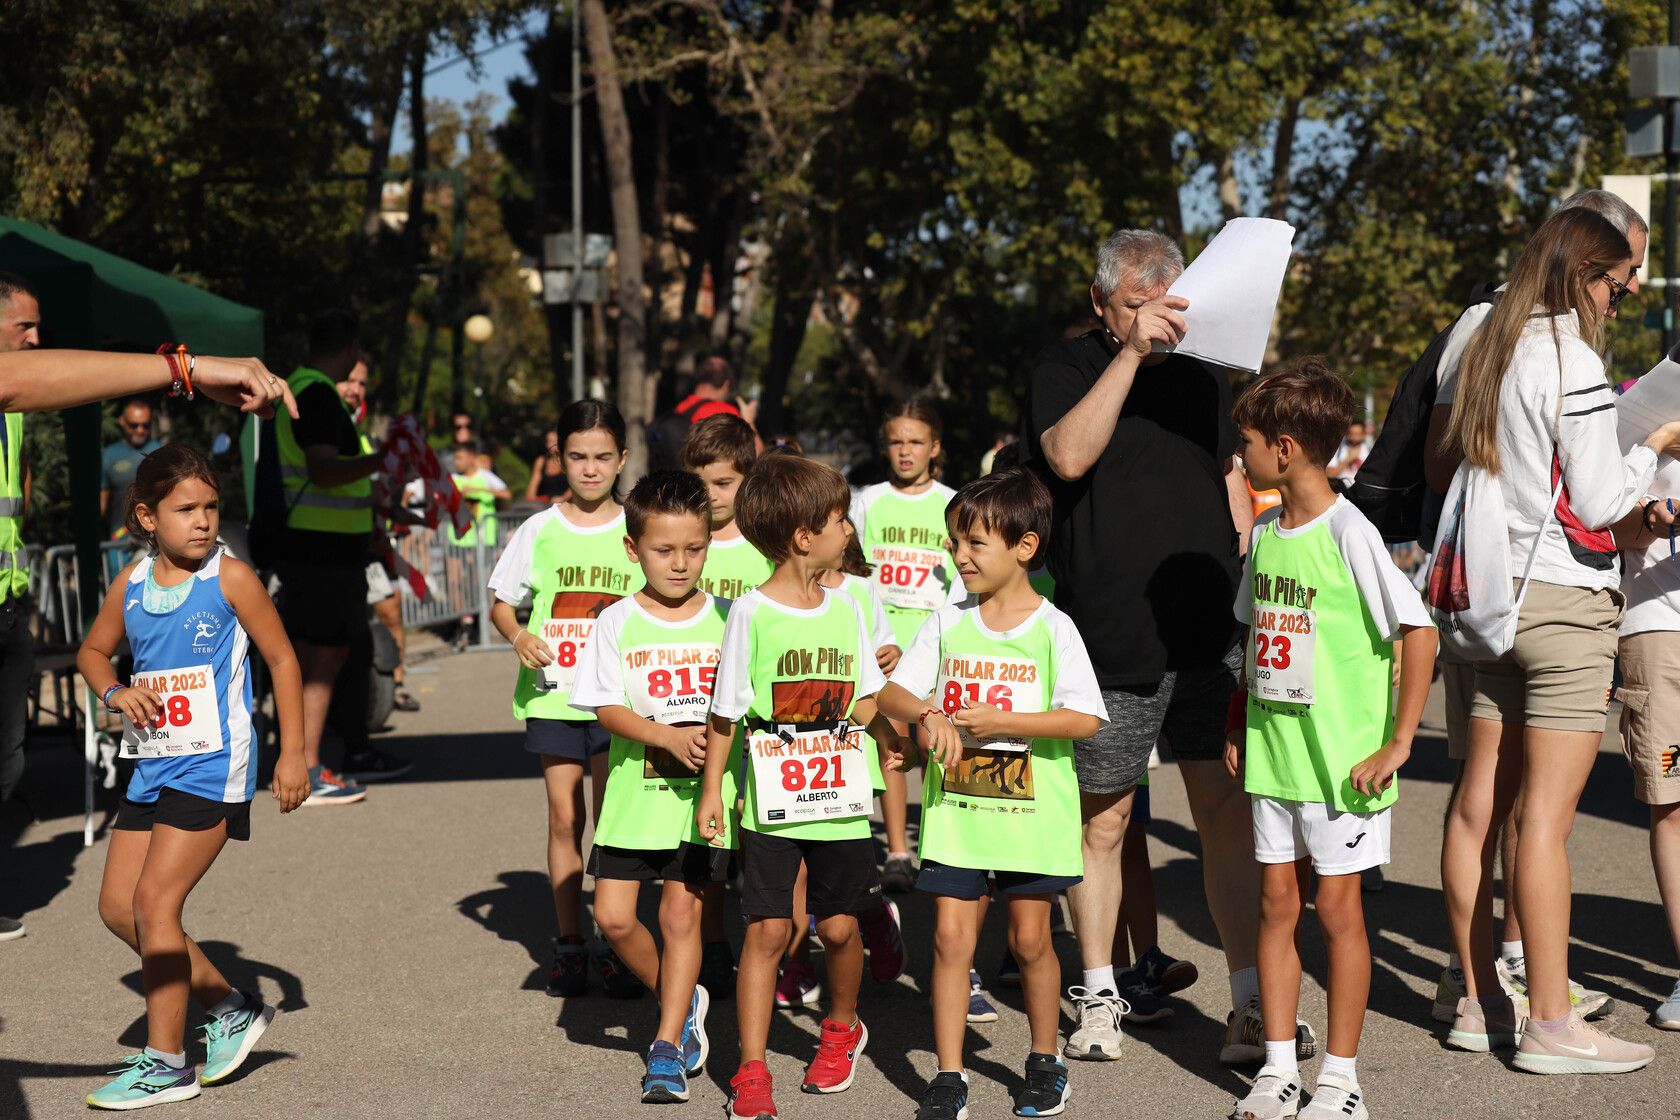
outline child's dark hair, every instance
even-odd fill
[[[852,526],[853,531],[848,539],[840,570],[845,574],[868,578],[872,576],[875,566],[867,560],[855,525],[848,516],[848,524]]]
[[[793,536],[801,527],[819,533],[835,512],[846,513],[852,497],[843,477],[831,467],[813,459],[786,453],[762,456],[742,484],[736,499],[736,518],[742,532],[749,542],[771,561],[780,564],[790,559]]]
[[[220,482],[208,458],[201,452],[187,443],[168,443],[143,458],[137,468],[129,492],[124,525],[132,538],[139,541],[151,541],[153,535],[143,528],[138,518],[137,507],[144,504],[154,515],[159,506],[181,482],[195,478],[203,481],[219,494]]]
[[[1275,444],[1281,435],[1289,435],[1319,467],[1326,467],[1344,437],[1358,406],[1345,378],[1331,370],[1321,358],[1307,357],[1285,368],[1260,377],[1237,399],[1232,418],[1239,428],[1255,429],[1269,444]]]
[[[710,499],[705,485],[698,476],[686,471],[662,470],[650,473],[637,482],[623,502],[627,534],[633,542],[641,539],[652,516],[661,514],[676,515],[686,514],[696,516],[710,532]]]
[[[928,425],[935,442],[942,438],[942,419],[935,404],[925,398],[917,397],[900,401],[889,406],[883,418],[882,435],[884,440],[887,424],[896,419],[912,419]]]
[[[965,485],[953,496],[946,508],[947,521],[958,535],[966,533],[976,525],[1001,537],[1008,547],[1015,547],[1030,532],[1038,537],[1038,546],[1028,564],[1042,556],[1049,540],[1053,519],[1053,500],[1047,488],[1032,471],[1021,467],[1012,467],[986,475]]]
[[[602,428],[613,437],[616,448],[621,451],[626,447],[626,427],[624,419],[615,405],[607,401],[595,399],[582,399],[567,405],[561,412],[556,425],[558,445],[563,453],[570,435]]]
[[[751,470],[757,457],[757,444],[753,429],[744,419],[731,414],[720,414],[708,418],[692,426],[682,446],[681,453],[684,467],[691,471],[720,462],[728,463],[743,477]]]

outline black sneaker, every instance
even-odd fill
[[[6,917],[0,917],[0,941],[8,941],[22,938],[26,933],[24,925],[18,920]]]
[[[582,938],[576,935],[553,938],[554,962],[549,974],[546,989],[548,995],[556,997],[570,997],[584,994],[587,987],[587,955],[585,945]]]
[[[362,783],[398,778],[405,775],[412,769],[412,763],[378,749],[371,748],[358,752],[347,752],[339,772],[343,776]]]
[[[1123,1014],[1124,1021],[1136,1024],[1153,1024],[1172,1017],[1174,1013],[1173,1008],[1155,995],[1143,974],[1135,968],[1127,968],[1116,975],[1117,988],[1128,1009]]]
[[[1064,1111],[1070,1093],[1066,1065],[1054,1055],[1034,1052],[1028,1055],[1025,1070],[1025,1084],[1015,1098],[1014,1111],[1016,1116],[1039,1117],[1059,1115]]]
[[[607,996],[618,999],[638,999],[648,991],[643,984],[616,955],[608,945],[602,943],[595,955],[595,962]]]
[[[421,709],[420,702],[410,693],[405,689],[399,688],[394,692],[393,706],[396,710],[410,713],[417,712]]]
[[[702,950],[702,961],[698,981],[699,985],[707,989],[713,1002],[729,998],[734,994],[736,965],[733,954],[728,943],[724,941],[704,942]]]
[[[965,1120],[968,1114],[968,1086],[961,1073],[941,1072],[936,1074],[923,1093],[914,1120]]]

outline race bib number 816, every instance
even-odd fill
[[[977,655],[946,655],[936,687],[941,708],[948,717],[971,705],[983,703],[1004,711],[1041,712],[1042,689],[1036,663],[1026,659]],[[993,751],[1023,752],[1031,750],[1030,739],[992,738],[981,741],[959,729],[965,750],[985,749]]]

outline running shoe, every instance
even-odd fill
[[[1502,994],[1501,998],[1491,1007],[1484,1007],[1480,1001],[1466,997],[1460,1000],[1452,1027],[1446,1037],[1446,1044],[1456,1049],[1472,1052],[1484,1053],[1515,1046],[1523,1024],[1513,1001]]]
[[[420,702],[410,693],[405,689],[399,688],[394,692],[393,706],[396,710],[410,713],[417,712],[421,709]]]
[[[878,983],[892,983],[903,974],[907,961],[907,951],[902,935],[901,920],[898,905],[891,900],[883,899],[881,908],[859,915],[860,934],[868,951],[871,977]]]
[[[822,1023],[818,1051],[807,1068],[801,1088],[803,1092],[817,1094],[839,1093],[850,1087],[855,1076],[856,1060],[866,1047],[869,1033],[860,1018],[849,1027],[826,1018]]]
[[[1018,989],[1022,986],[1022,982],[1020,966],[1010,951],[1006,948],[1000,963],[995,973],[995,982],[997,986]]]
[[[709,1010],[710,1000],[708,989],[697,984],[691,1002],[690,1008],[682,1029],[680,1049],[684,1068],[688,1075],[697,1074],[703,1069],[709,1055],[709,1039],[705,1030],[705,1020]]]
[[[1465,998],[1467,994],[1462,968],[1448,967],[1443,969],[1438,980],[1437,989],[1431,1009],[1432,1018],[1437,1022],[1450,1023],[1455,1019],[1459,1002]]]
[[[742,1064],[730,1082],[730,1103],[728,1114],[734,1120],[773,1120],[777,1115],[772,1093],[772,1079],[764,1061],[749,1061]]]
[[[647,1055],[645,1072],[642,1082],[641,1098],[644,1103],[678,1103],[689,1101],[689,1090],[682,1052],[670,1042],[659,1040],[654,1042]]]
[[[1119,993],[1128,1008],[1124,1016],[1125,1021],[1137,1024],[1152,1024],[1171,1018],[1175,1011],[1155,994],[1147,981],[1137,969],[1129,968],[1117,973],[1116,980]]]
[[[1071,1092],[1068,1082],[1068,1068],[1056,1055],[1030,1052],[1026,1060],[1024,1085],[1014,1099],[1014,1115],[1028,1117],[1045,1117],[1058,1115],[1063,1112]]]
[[[549,973],[546,988],[547,995],[558,997],[569,997],[582,995],[586,991],[588,967],[586,946],[582,938],[574,935],[553,938],[554,962]]]
[[[26,933],[23,923],[15,919],[7,917],[0,917],[0,942],[22,938]]]
[[[201,1085],[212,1085],[230,1078],[248,1057],[251,1050],[276,1016],[275,1008],[265,1005],[257,995],[241,992],[245,1002],[241,1007],[211,1019],[202,1028],[206,1051],[206,1062],[199,1079]]]
[[[1228,1015],[1226,1030],[1219,1060],[1226,1065],[1242,1065],[1262,1062],[1265,1057],[1265,1032],[1258,999],[1256,994],[1242,1007],[1234,1010]],[[1318,1051],[1317,1037],[1309,1024],[1297,1019],[1296,1050],[1298,1061],[1304,1061],[1316,1055]]]
[[[1539,1029],[1532,1019],[1525,1024],[1513,1061],[1515,1068],[1538,1074],[1607,1074],[1631,1072],[1643,1068],[1653,1060],[1654,1050],[1648,1046],[1618,1039],[1583,1019],[1579,1012],[1572,1011],[1567,1019],[1567,1029],[1556,1034]]]
[[[195,1067],[190,1064],[178,1069],[143,1051],[125,1059],[121,1067],[110,1072],[116,1075],[113,1080],[85,1097],[86,1103],[94,1108],[108,1110],[130,1110],[196,1098],[201,1091]]]
[[[1364,1101],[1362,1090],[1357,1084],[1335,1074],[1320,1074],[1310,1102],[1300,1113],[1301,1120],[1369,1120],[1369,1113]]]
[[[1000,1016],[995,1006],[989,1001],[983,987],[982,979],[977,970],[971,969],[969,974],[970,984],[970,996],[966,1018],[968,1023],[988,1023],[997,1021]]]
[[[1157,946],[1153,946],[1139,956],[1135,969],[1145,978],[1155,996],[1163,997],[1191,987],[1199,977],[1197,966],[1191,961],[1170,957]]]
[[[1298,1072],[1292,1072],[1273,1066],[1263,1066],[1256,1076],[1248,1094],[1236,1102],[1230,1116],[1230,1120],[1279,1120],[1297,1115],[1301,1101],[1301,1087]]]
[[[1677,980],[1667,1000],[1654,1009],[1650,1017],[1651,1025],[1664,1030],[1680,1030],[1680,980]]]
[[[366,751],[346,752],[342,770],[343,776],[352,781],[362,783],[399,778],[412,771],[412,763],[388,752],[369,747]]]
[[[712,999],[725,1000],[732,996],[735,986],[735,959],[727,941],[705,942],[702,948],[702,960],[698,983],[706,988]]]
[[[603,983],[603,989],[608,996],[618,999],[636,999],[645,994],[647,989],[640,979],[635,976],[606,943],[601,942],[595,954],[595,964]]]
[[[364,800],[368,792],[364,787],[337,774],[323,766],[309,768],[310,793],[302,804],[306,806],[330,806],[351,804]]]
[[[885,860],[881,874],[881,884],[883,891],[894,893],[907,893],[914,887],[919,873],[919,869],[914,857],[907,855],[890,856]]]
[[[1068,996],[1076,1004],[1080,1026],[1068,1040],[1062,1051],[1066,1057],[1084,1060],[1109,1061],[1120,1059],[1122,1042],[1121,1021],[1128,1008],[1126,1001],[1113,994],[1093,992],[1082,986],[1069,987]],[[1050,1115],[1044,1113],[1022,1115]]]
[[[968,1113],[968,1085],[961,1073],[941,1072],[936,1074],[922,1094],[914,1120],[966,1120]]]
[[[821,1000],[822,988],[811,965],[801,960],[793,959],[785,963],[775,989],[775,1003],[778,1008],[794,1008],[814,1006]]]
[[[1580,1014],[1583,1019],[1596,1020],[1606,1017],[1614,1011],[1614,1004],[1607,993],[1587,988],[1570,978],[1568,986],[1572,1010]],[[1495,960],[1495,968],[1501,983],[1511,994],[1528,998],[1528,982],[1526,976],[1526,964],[1524,960],[1511,961],[1502,957]]]

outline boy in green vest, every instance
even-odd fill
[[[874,796],[858,727],[865,723],[885,754],[898,752],[898,735],[875,708],[874,697],[883,683],[868,626],[855,600],[819,584],[822,573],[840,568],[850,531],[845,517],[851,496],[839,472],[814,460],[780,455],[762,459],[740,488],[735,505],[742,531],[776,566],[768,580],[733,603],[725,629],[705,751],[704,788],[696,818],[701,838],[727,837],[727,787],[737,724],[744,722],[747,736],[742,774],[743,804],[739,835],[745,934],[737,978],[737,1010],[742,1065],[731,1081],[731,1117],[760,1120],[777,1115],[765,1057],[778,965],[792,934],[793,893],[802,862],[808,870],[807,905],[826,950],[831,1008],[822,1025],[818,1052],[804,1073],[803,1092],[836,1093],[848,1088],[869,1035],[856,1011],[864,954],[855,913],[872,905],[880,890],[868,819]]]
[[[703,1068],[709,1049],[704,1024],[711,996],[697,981],[701,963],[701,906],[704,889],[724,879],[734,830],[711,842],[697,835],[694,816],[706,743],[705,721],[718,664],[728,603],[698,589],[710,542],[710,511],[705,485],[688,472],[658,471],[641,479],[624,502],[626,552],[647,577],[645,587],[603,610],[579,662],[571,702],[579,710],[592,712],[612,737],[607,785],[588,864],[595,881],[595,921],[621,960],[660,998],[657,1038],[647,1055],[641,1098],[650,1104],[687,1101],[689,1077]],[[636,914],[640,886],[663,879],[659,917],[664,949],[659,950]],[[724,796],[733,804],[733,776],[724,774]]]
[[[1007,907],[1009,947],[1020,968],[1031,1037],[1025,1081],[1014,1102],[1017,1116],[1052,1116],[1063,1111],[1068,1094],[1067,1068],[1057,1053],[1060,967],[1051,943],[1050,912],[1056,893],[1080,882],[1083,874],[1079,797],[1072,741],[1096,735],[1108,715],[1087,651],[1071,620],[1031,587],[1031,569],[1048,540],[1052,519],[1052,496],[1033,474],[1017,466],[971,482],[955,494],[946,513],[953,559],[970,598],[938,609],[922,624],[880,696],[885,714],[921,726],[927,745],[917,888],[937,896],[932,998],[938,1070],[922,1096],[918,1120],[959,1120],[968,1110],[968,1080],[963,1058],[972,961],[991,881]]]
[[[1355,1058],[1369,993],[1371,961],[1361,902],[1361,871],[1388,862],[1395,773],[1408,756],[1432,676],[1437,636],[1417,593],[1393,562],[1375,527],[1330,485],[1326,469],[1356,409],[1346,381],[1313,358],[1256,381],[1235,406],[1244,463],[1253,487],[1279,490],[1281,506],[1262,515],[1253,530],[1234,613],[1249,630],[1246,663],[1248,698],[1235,697],[1226,763],[1234,777],[1241,768],[1253,805],[1255,857],[1263,865],[1258,967],[1266,1057],[1250,1091],[1231,1115],[1246,1120],[1297,1116],[1303,1098],[1294,1042],[1301,969],[1295,938],[1303,907],[1298,875],[1308,858],[1319,877],[1315,907],[1329,949],[1328,1044],[1312,1098],[1300,1115],[1318,1120],[1363,1120],[1369,1115],[1356,1077]],[[1393,686],[1396,641],[1403,647],[1397,698]]]

